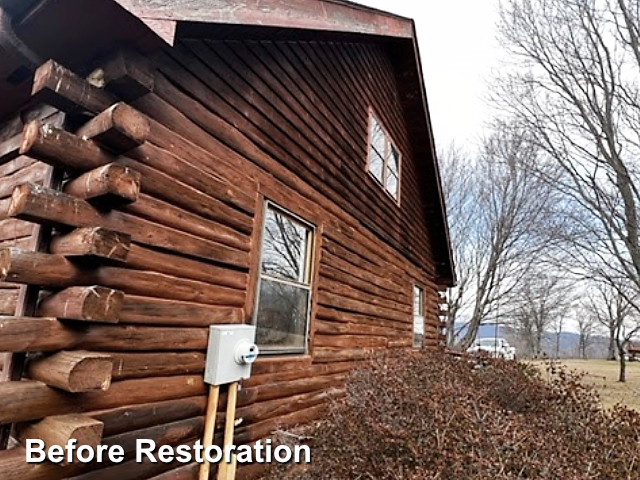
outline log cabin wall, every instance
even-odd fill
[[[150,62],[126,52],[101,62],[95,87],[50,61],[37,71],[34,93],[69,114],[65,128],[48,129],[37,123],[26,126],[22,140],[24,154],[40,159],[68,176],[62,191],[17,181],[7,209],[8,222],[22,219],[37,224],[55,225],[55,237],[38,255],[17,248],[2,251],[3,280],[42,287],[44,299],[33,314],[1,320],[0,351],[107,357],[114,367],[103,389],[63,393],[57,380],[43,376],[40,362],[59,360],[56,356],[38,358],[24,372],[30,380],[0,384],[0,424],[20,424],[14,432],[18,439],[25,426],[42,429],[44,420],[80,412],[102,424],[101,443],[125,445],[128,462],[118,465],[26,465],[21,447],[0,453],[0,478],[40,479],[195,478],[196,467],[132,462],[135,438],[152,438],[158,445],[191,443],[201,437],[205,404],[204,357],[209,324],[252,322],[254,309],[265,201],[269,200],[315,226],[310,343],[307,355],[263,356],[240,391],[236,443],[253,443],[280,427],[284,428],[320,417],[330,396],[339,395],[349,370],[376,350],[412,347],[413,285],[426,289],[425,347],[436,348],[440,343],[439,296],[420,179],[423,159],[413,158],[389,52],[377,44],[286,42],[221,42],[186,40],[155,55]],[[401,200],[399,207],[366,171],[368,111],[373,108],[403,153]],[[103,293],[97,313],[85,299],[87,287]],[[257,469],[240,468],[240,478],[250,478]]]

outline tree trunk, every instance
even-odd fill
[[[611,361],[615,361],[616,359],[616,347],[615,332],[615,328],[610,328],[609,335],[609,343],[607,360]]]

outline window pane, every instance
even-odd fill
[[[378,153],[381,158],[384,158],[385,150],[385,144],[387,140],[384,131],[375,117],[376,116],[371,116],[371,147]]]
[[[263,278],[260,287],[260,297],[257,315],[257,344],[262,347],[274,347],[278,349],[297,349],[304,350],[307,325],[309,301],[309,291],[303,287],[298,287]]]
[[[377,180],[381,183],[383,182],[383,173],[384,163],[382,158],[375,150],[371,150],[369,170]]]
[[[424,317],[420,316],[414,316],[413,335],[413,347],[421,347],[423,342],[424,332]]]
[[[302,283],[308,283],[307,262],[308,236],[311,230],[300,223],[272,209],[267,209],[265,224],[265,230],[262,249],[262,273],[275,277]]]
[[[391,143],[390,148],[390,153],[388,165],[389,170],[397,177],[399,176],[399,169],[400,155],[397,149]]]
[[[391,173],[390,172],[387,176],[386,183],[386,189],[396,200],[397,198],[399,187],[399,182],[398,177]]]
[[[414,315],[424,315],[423,302],[423,289],[417,286],[414,286],[413,309]]]

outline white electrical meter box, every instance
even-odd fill
[[[251,373],[251,366],[258,356],[259,351],[255,343],[256,327],[251,325],[215,325],[210,327],[205,376],[205,382],[211,385],[222,385],[249,378]]]

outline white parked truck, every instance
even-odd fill
[[[508,360],[515,360],[516,356],[516,349],[510,346],[506,340],[502,338],[482,338],[476,340],[473,344],[467,351],[469,353],[485,353],[495,358],[502,358]]]

